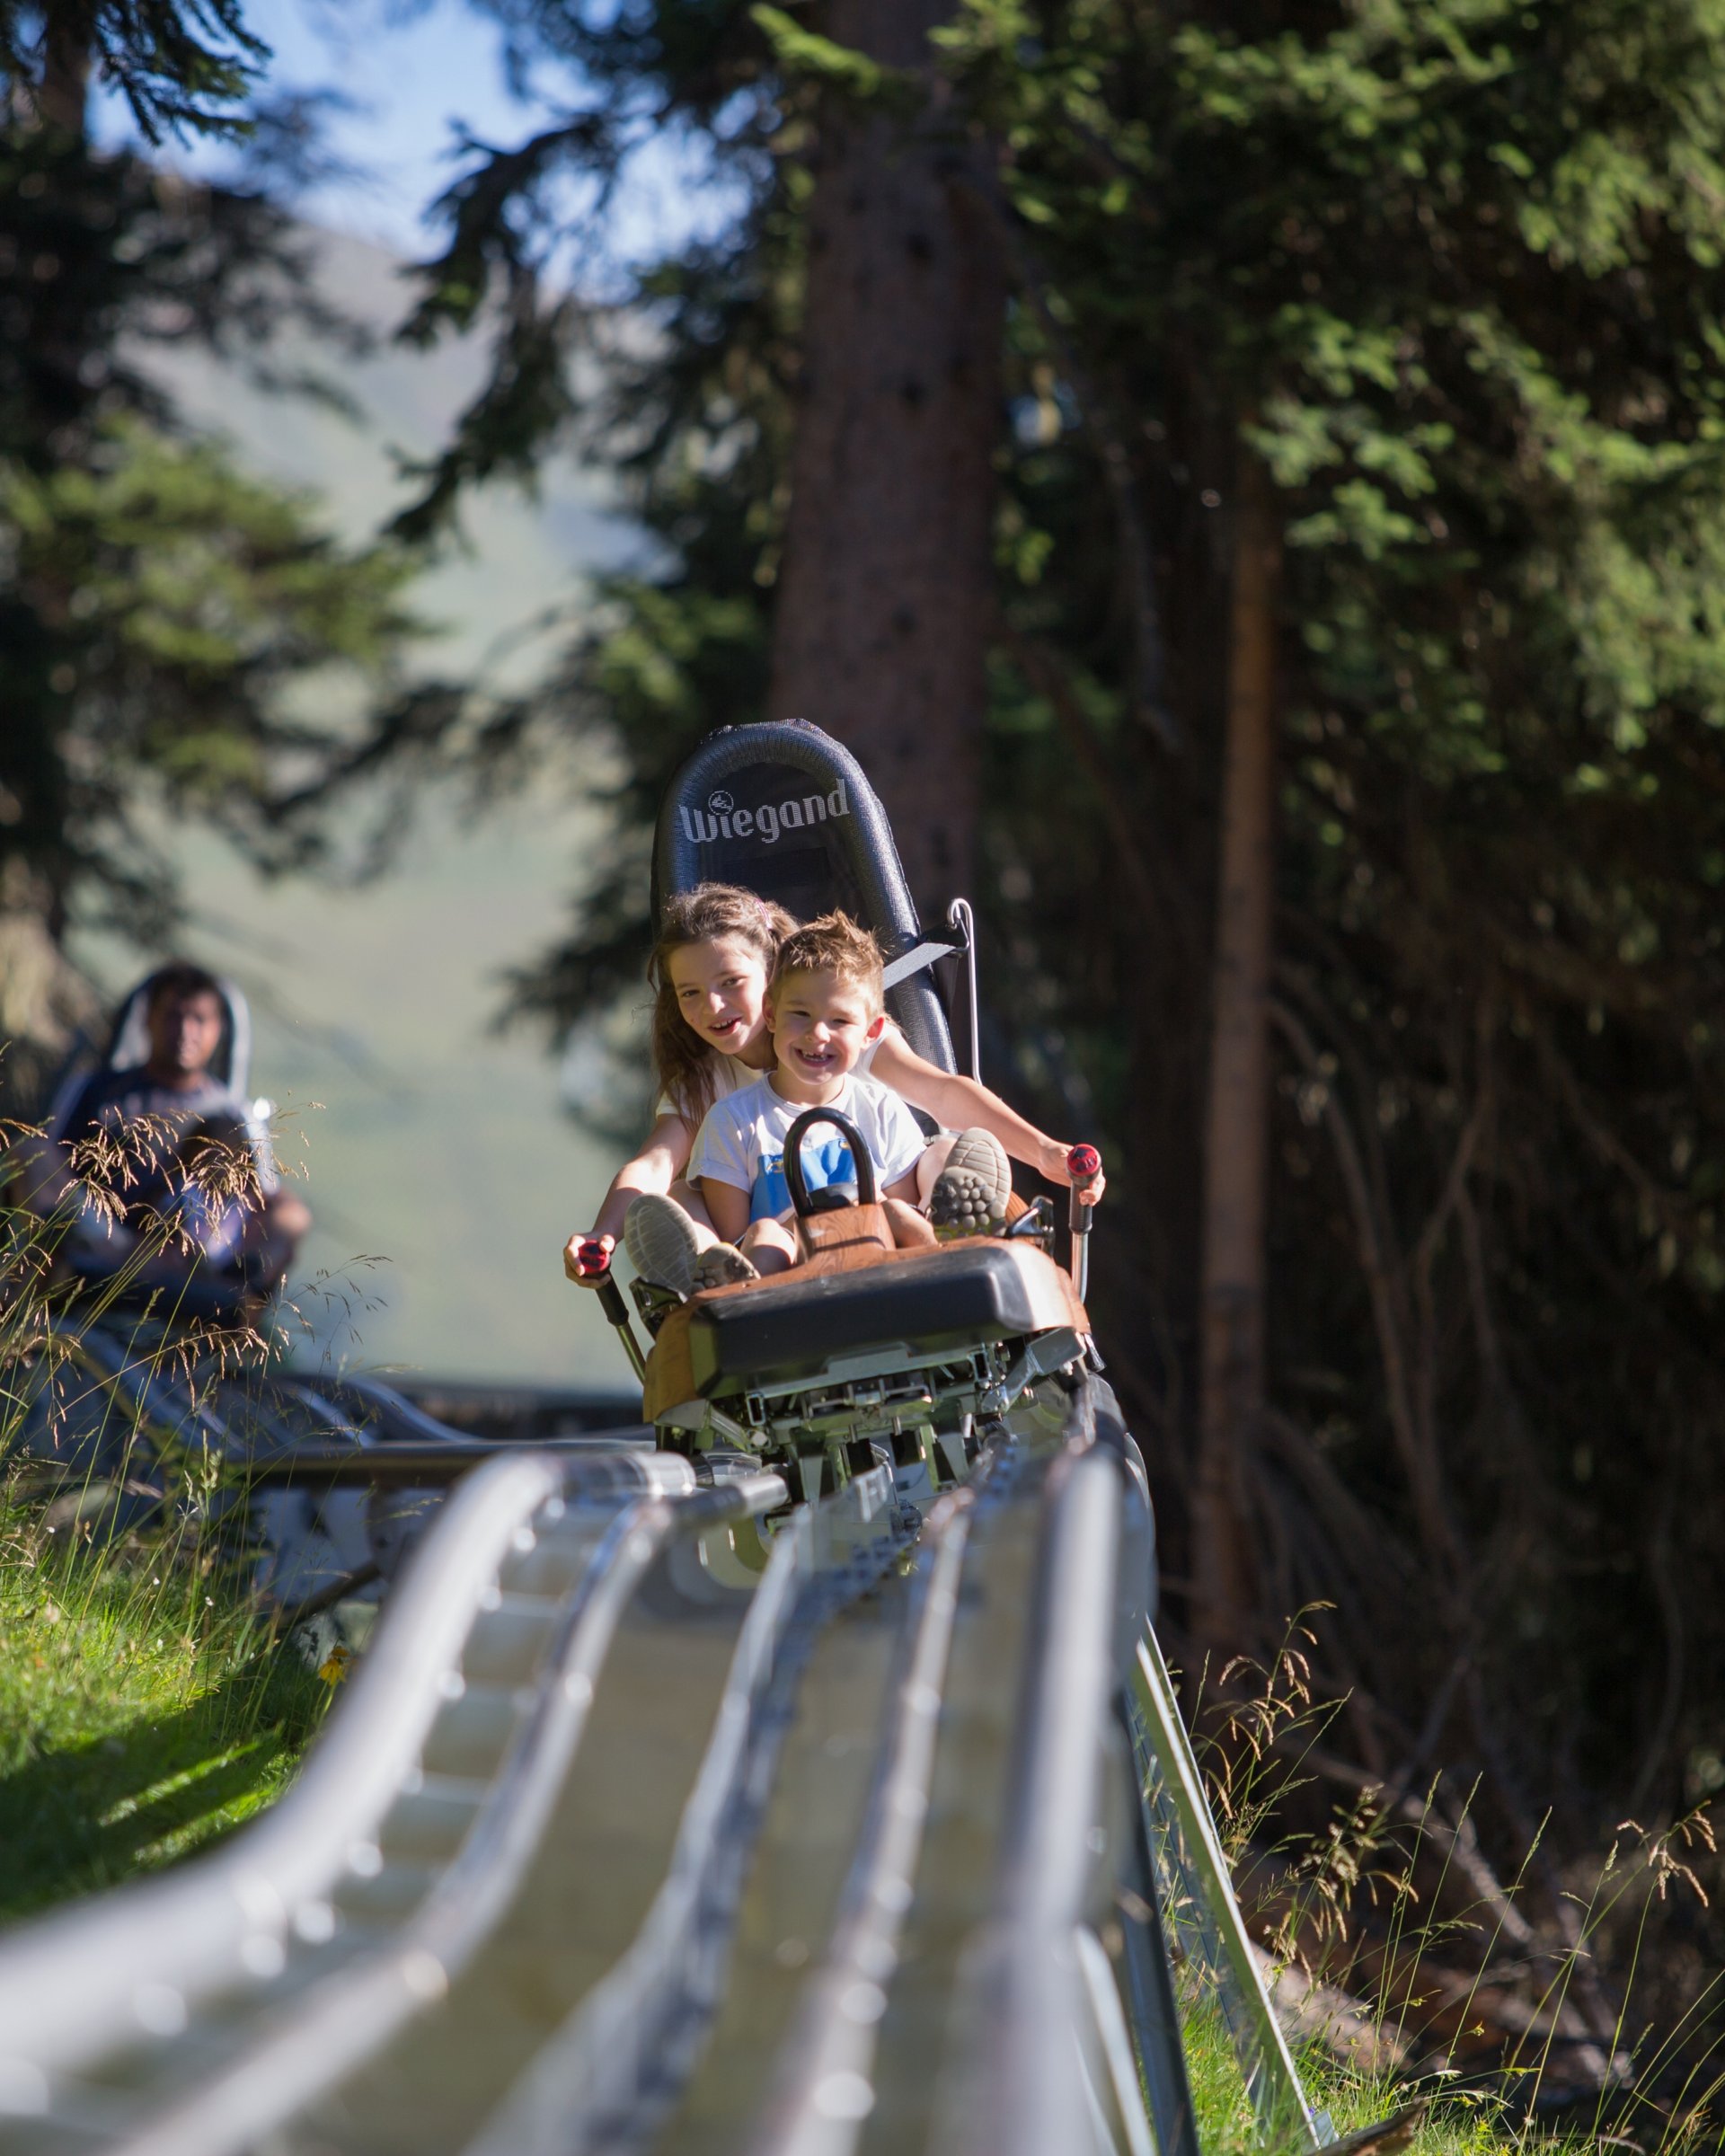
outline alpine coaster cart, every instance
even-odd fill
[[[865,1147],[842,1118],[817,1107],[796,1119],[784,1149],[803,1261],[790,1276],[704,1291],[673,1304],[640,1282],[632,1285],[651,1348],[643,1354],[615,1281],[600,1283],[604,1306],[643,1383],[644,1412],[664,1449],[683,1453],[709,1472],[776,1466],[805,1501],[836,1491],[854,1475],[890,1462],[899,1499],[922,1508],[966,1475],[989,1426],[1034,1387],[1057,1401],[1100,1363],[1082,1298],[1088,1210],[1074,1189],[1067,1232],[1074,1259],[1057,1264],[1047,1202],[1023,1214],[1008,1234],[939,1248],[899,1248],[876,1195]],[[878,936],[886,959],[887,1008],[914,1049],[949,1072],[958,1069],[946,1006],[933,974],[936,964],[975,966],[970,941],[924,936],[882,808],[854,756],[814,726],[799,720],[721,729],[703,744],[673,780],[659,823],[653,865],[653,906],[705,880],[741,885],[804,917],[840,906]],[[862,1184],[808,1192],[799,1160],[803,1135],[826,1124],[849,1137]],[[1084,1145],[1070,1163],[1079,1184],[1100,1172],[1100,1157]]]

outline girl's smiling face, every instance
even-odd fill
[[[667,969],[681,1018],[700,1038],[721,1054],[735,1056],[761,1043],[771,1048],[764,1021],[767,973],[761,956],[739,938],[722,936],[678,948],[668,956]]]

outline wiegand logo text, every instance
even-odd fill
[[[814,793],[801,800],[739,809],[730,792],[721,788],[710,795],[706,812],[684,806],[679,812],[686,835],[694,843],[712,843],[718,839],[757,836],[771,845],[784,831],[804,828],[822,821],[850,815],[845,781],[841,780],[828,794]]]

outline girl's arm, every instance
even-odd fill
[[[593,1240],[603,1243],[607,1251],[614,1250],[630,1205],[640,1194],[667,1194],[688,1162],[694,1134],[686,1119],[668,1112],[658,1118],[641,1151],[624,1164],[611,1183],[592,1228],[571,1236],[564,1250],[565,1271],[570,1278],[587,1286],[594,1283],[579,1268],[577,1254],[579,1244]]]
[[[721,1241],[735,1245],[748,1226],[750,1212],[750,1192],[711,1176],[702,1178],[698,1186],[716,1233]]]
[[[1070,1186],[1071,1177],[1066,1166],[1067,1145],[1041,1133],[996,1095],[973,1079],[946,1073],[913,1051],[896,1028],[889,1027],[875,1055],[869,1073],[950,1129],[978,1127],[991,1131],[1009,1154],[1033,1168],[1048,1180],[1060,1186]],[[1092,1204],[1101,1197],[1106,1180],[1099,1173],[1092,1186],[1082,1195]]]

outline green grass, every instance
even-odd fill
[[[164,1865],[216,1841],[255,1814],[283,1789],[320,1719],[331,1690],[253,1611],[242,1591],[192,1550],[136,1539],[119,1550],[66,1549],[44,1529],[40,1510],[0,1498],[0,1923]]]
[[[1219,2015],[1187,2010],[1182,2019],[1182,2032],[1202,2156],[1267,2156],[1278,2144],[1261,2138],[1242,2081],[1240,2066]],[[1455,2095],[1434,2099],[1407,2147],[1407,2156],[1503,2156],[1504,2151],[1537,2148],[1541,2156],[1574,2156],[1601,2144],[1593,2137],[1527,2126],[1511,2117],[1497,2098]],[[1341,2064],[1320,2046],[1307,2045],[1296,2052],[1296,2063],[1306,2096],[1314,2107],[1328,2111],[1340,2137],[1381,2123],[1406,2107],[1418,2093],[1387,2075],[1361,2072]],[[1292,2134],[1283,2145],[1291,2152],[1305,2144]]]
[[[1409,2145],[1410,2156],[1487,2156],[1509,2147],[1524,2147],[1531,2138],[1550,2156],[1590,2144],[1572,2137],[1525,2127],[1508,2118],[1504,2106],[1494,2097],[1452,2096],[1434,2100]],[[1301,2051],[1297,2061],[1309,2100],[1329,2112],[1340,2135],[1343,2137],[1390,2116],[1411,2102],[1412,2091],[1388,2076],[1367,2074],[1340,2066],[1317,2046]]]
[[[0,1478],[0,1924],[170,1863],[233,1831],[286,1786],[326,1706],[329,1690],[255,1606],[234,1540],[211,1524],[216,1471],[166,1434],[126,1422],[129,1409],[80,1358],[79,1335],[115,1291],[75,1304],[55,1263],[61,1228],[13,1206],[0,1188],[0,1462],[12,1455],[31,1429],[31,1401],[63,1401],[70,1463],[81,1445],[97,1445],[105,1463],[51,1477],[45,1460],[23,1461]],[[198,1350],[230,1374],[270,1361],[271,1343],[245,1327],[204,1337]],[[169,1524],[119,1535],[116,1501],[131,1474],[147,1470],[165,1496],[155,1516]],[[124,1150],[92,1146],[78,1170],[117,1206],[126,1165]],[[156,1361],[164,1377],[181,1369],[180,1349],[134,1325],[129,1348],[139,1383]],[[135,1261],[173,1245],[166,1225]],[[22,1133],[0,1125],[0,1186],[7,1145]]]
[[[1181,2026],[1202,2156],[1257,2156],[1262,2146],[1242,2078],[1240,2066],[1220,2016],[1196,2004],[1189,1994],[1181,2000]]]
[[[1564,1895],[1569,1927],[1523,1905],[1533,1851],[1501,1883],[1451,1875],[1455,1827],[1428,1839],[1426,1818],[1446,1825],[1433,1794],[1411,1825],[1383,1811],[1373,1790],[1337,1804],[1325,1828],[1277,1840],[1276,1817],[1287,1796],[1305,1786],[1299,1744],[1278,1750],[1280,1736],[1320,1736],[1340,1703],[1314,1701],[1304,1648],[1311,1639],[1301,1613],[1269,1666],[1237,1665],[1224,1675],[1256,1677],[1213,1712],[1199,1749],[1228,1861],[1259,1872],[1248,1923],[1278,1960],[1304,1965],[1342,1988],[1359,2034],[1393,2041],[1359,2044],[1351,2060],[1314,2041],[1296,2053],[1306,2097],[1344,2136],[1382,2123],[1423,2097],[1429,2107],[1405,2145],[1411,2156],[1481,2156],[1496,2150],[1561,2156],[1609,2149],[1688,2156],[1725,2147],[1714,2107],[1725,2083],[1715,2057],[1725,2039],[1725,1979],[1713,1975],[1678,2010],[1637,1999],[1637,1980],[1655,1953],[1654,1924],[1670,1899],[1694,1913],[1708,1906],[1700,1869],[1718,1847],[1704,1806],[1656,1832],[1621,1823],[1589,1883],[1579,1867]],[[1298,2132],[1260,2139],[1199,1930],[1190,1931],[1178,1976],[1183,2035],[1203,2156],[1301,2146]],[[1438,1977],[1474,1969],[1460,2021],[1499,1986],[1517,1986],[1530,2019],[1522,2036],[1498,2012],[1499,2050],[1445,2064],[1448,2049],[1417,2010]],[[1591,2091],[1552,2069],[1559,2012],[1579,2012],[1571,1998],[1596,1968],[1608,1985],[1591,1998],[1594,2039],[1608,2057],[1632,2056],[1631,2076]],[[1417,2079],[1398,2078],[1386,2063],[1406,2039],[1424,2063]],[[1382,1966],[1355,1960],[1370,1922]],[[1529,1922],[1506,1943],[1507,1912],[1514,1907]]]

